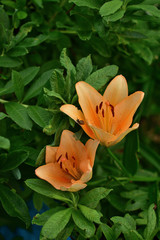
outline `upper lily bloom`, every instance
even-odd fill
[[[89,139],[84,146],[79,140],[76,140],[75,135],[71,132],[65,129],[62,134],[59,147],[55,147],[47,146],[46,149],[46,165],[41,166],[36,169],[35,172],[38,177],[47,181],[57,189],[64,191],[69,191],[74,192],[84,188],[88,185],[84,184],[91,179],[92,175],[92,170],[94,163],[95,155],[99,142],[100,141]]]
[[[128,86],[126,80],[122,75],[118,75],[110,82],[105,91],[103,96],[96,90],[86,82],[81,81],[76,84],[76,89],[79,99],[79,103],[83,111],[77,109],[74,105],[68,104],[61,106],[60,110],[68,115],[78,123],[89,136],[94,139],[98,139],[102,144],[108,147],[113,145],[117,143],[123,139],[129,132],[138,128],[140,124],[136,123],[130,128],[133,118],[135,112],[142,101],[144,96],[144,92],[138,91],[128,96]]]

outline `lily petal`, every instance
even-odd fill
[[[81,81],[76,84],[76,88],[79,99],[79,103],[81,107],[84,114],[86,120],[88,124],[91,124],[97,127],[100,127],[101,125],[100,120],[98,116],[98,114],[96,114],[96,107],[99,106],[100,103],[104,101],[104,99],[100,93],[90,85],[88,83]]]
[[[116,105],[120,102],[125,98],[128,96],[128,87],[127,82],[124,76],[120,75],[117,76],[110,82],[105,91],[103,97],[108,101],[109,101],[110,104],[114,106]]]
[[[82,141],[76,140],[75,134],[67,130],[64,130],[62,134],[61,140],[59,148],[57,152],[58,156],[59,156],[62,154],[64,157],[66,154],[66,149],[68,149],[67,155],[68,153],[68,158],[75,158],[75,162],[77,166],[76,165],[77,170],[78,170],[83,173],[84,172],[88,170],[90,170],[91,166],[90,165],[90,160],[87,155],[87,152],[85,146],[80,142]]]
[[[94,162],[95,156],[97,148],[99,144],[99,141],[90,139],[86,142],[85,146],[87,150],[88,156],[89,160],[90,158],[90,164],[92,168],[94,164]]]
[[[100,144],[108,146],[109,142],[116,140],[117,137],[116,136],[109,133],[105,131],[104,130],[91,125],[90,126],[92,130],[96,136],[96,140],[97,139],[102,143]]]
[[[133,116],[135,112],[139,106],[143,99],[144,95],[144,93],[140,91],[138,91],[136,92],[125,98],[125,99],[115,106],[114,110],[115,112],[115,116],[113,120],[112,125],[111,133],[115,134],[113,135],[118,135],[122,133],[128,129],[132,122]]]
[[[86,134],[92,138],[94,138],[94,135],[92,131],[89,127],[87,123],[86,122],[84,115],[81,110],[78,110],[74,105],[68,104],[64,104],[66,105],[62,105],[60,109],[63,112],[69,116],[81,126],[86,133]],[[81,121],[82,123],[81,125],[80,123]],[[79,119],[79,122],[78,121]]]
[[[56,155],[58,148],[59,147],[46,146],[46,164],[54,162],[53,163],[56,161]]]
[[[48,163],[48,164],[41,166],[35,170],[36,175],[40,178],[48,182],[57,189],[61,189],[62,186],[66,188],[69,188],[72,184],[71,179],[72,181],[73,177],[61,169],[59,164],[55,163]]]
[[[119,142],[130,132],[137,129],[139,126],[139,125],[140,124],[136,123],[130,128],[129,128],[124,132],[119,135],[117,139],[113,142],[111,142],[109,146],[111,146],[117,144]]]
[[[92,177],[92,170],[90,171],[88,171],[84,173],[80,179],[82,182],[88,182]]]
[[[72,185],[70,187],[64,188],[66,187],[61,187],[61,190],[64,191],[68,191],[75,192],[85,188],[87,185],[80,180],[72,180]]]

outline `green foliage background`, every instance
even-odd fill
[[[43,202],[49,206],[50,210],[34,218],[31,223],[43,226],[40,239],[67,239],[68,235],[75,239],[82,240],[87,238],[94,240],[104,239],[111,240],[117,239],[134,240],[151,240],[160,238],[160,197],[159,192],[160,152],[159,148],[160,140],[160,110],[159,106],[160,86],[159,80],[160,72],[160,0],[154,0],[50,0],[0,0],[0,203],[0,225],[6,225],[12,228],[30,226],[31,221],[26,203],[32,198],[36,209],[40,211]],[[93,178],[88,184],[87,188],[77,193],[60,192],[41,180],[35,178],[34,169],[44,163],[45,145],[59,145],[60,136],[63,129],[69,129],[74,132],[85,142],[87,138],[78,125],[58,110],[63,103],[71,103],[78,106],[76,91],[74,86],[76,82],[81,80],[86,81],[102,93],[110,80],[117,74],[123,74],[127,79],[130,93],[139,90],[145,91],[145,97],[133,121],[140,121],[140,129],[129,134],[124,140],[110,149],[100,146],[96,156]]]

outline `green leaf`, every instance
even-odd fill
[[[23,96],[24,90],[24,86],[21,75],[16,71],[14,69],[12,72],[12,80],[14,88],[14,90],[18,100],[21,101]]]
[[[14,151],[8,154],[8,156],[7,160],[3,166],[2,165],[0,170],[4,172],[7,171],[12,170],[16,168],[24,162],[28,158],[29,154],[28,152],[20,150],[15,150],[17,151]]]
[[[37,36],[38,37],[32,38],[30,37],[29,39],[29,37],[24,39],[19,45],[19,46],[24,47],[33,47],[38,45],[47,40],[48,36],[49,35],[45,35],[41,34]]]
[[[61,206],[57,206],[59,207],[55,207],[44,212],[45,213],[39,214],[39,213],[35,215],[32,221],[32,224],[37,224],[35,225],[43,226],[48,220],[51,216],[57,212],[61,211],[59,210],[64,210],[65,208]]]
[[[0,120],[2,120],[7,117],[8,117],[5,113],[1,112],[0,113]]]
[[[10,103],[5,103],[5,107],[6,111],[10,118],[22,128],[24,129],[31,130],[32,126],[32,122],[28,115],[27,110],[27,108],[18,103],[14,102],[8,102]]]
[[[130,240],[143,240],[143,238],[136,230],[136,224],[134,219],[128,214],[126,214],[125,217],[121,217],[117,216],[111,218],[111,219],[115,224],[119,224],[120,225],[120,229],[123,233],[125,237],[125,239]]]
[[[80,200],[80,204],[82,204],[88,207],[92,208],[96,208],[96,207],[101,199],[106,198],[108,195],[112,190],[113,189],[107,189],[102,187],[98,187],[98,188],[93,189],[89,191],[86,193],[85,194]]]
[[[63,71],[59,69],[55,69],[52,73],[50,80],[51,89],[55,92],[58,93],[63,96],[65,91],[65,80],[63,76]]]
[[[149,240],[152,239],[152,235],[156,227],[156,220],[157,222],[156,214],[154,208],[155,204],[151,204],[148,210],[147,219],[147,225],[144,231],[144,236],[145,240]]]
[[[110,65],[108,66],[107,66],[92,73],[86,80],[86,82],[90,84],[92,86],[97,90],[98,90],[104,86],[110,79],[110,78],[114,77],[117,73],[118,71],[118,67],[115,65]]]
[[[76,72],[75,68],[70,59],[67,55],[67,51],[66,48],[64,48],[61,53],[60,57],[60,61],[61,65],[67,69],[68,70],[74,73],[75,75],[76,73]]]
[[[127,8],[130,9],[140,9],[149,13],[150,15],[160,18],[160,11],[156,6],[152,5],[138,4],[136,5],[132,5]]]
[[[127,171],[133,175],[137,172],[138,166],[138,161],[136,153],[137,153],[138,149],[138,131],[134,131],[127,135],[127,136],[125,140],[124,150],[123,159],[123,163]]]
[[[69,221],[71,217],[72,211],[72,209],[70,208],[67,209],[59,211],[51,216],[48,220],[44,225],[42,229],[42,235],[48,238],[52,239],[56,238],[59,233],[63,230]]]
[[[0,23],[2,23],[5,28],[8,29],[10,24],[9,22],[9,18],[7,13],[6,13],[2,7],[1,5],[0,7]]]
[[[85,231],[85,234],[86,238],[89,238],[93,236],[95,232],[95,228],[94,224],[89,221],[82,215],[80,211],[74,209],[72,213],[72,216],[75,223],[79,228]]]
[[[121,9],[119,10],[113,14],[108,16],[104,17],[104,20],[107,22],[114,22],[120,19],[124,16],[125,12],[125,10],[123,9]]]
[[[68,203],[69,202],[73,203],[72,202],[69,197],[69,193],[56,190],[53,186],[43,180],[39,179],[27,179],[25,182],[27,186],[38,193],[39,193],[50,198],[53,198],[57,200],[63,201]]]
[[[6,56],[0,56],[0,67],[12,68],[20,66],[22,63],[22,61],[17,59]]]
[[[101,213],[94,209],[89,208],[83,205],[81,205],[79,204],[78,206],[82,213],[89,221],[94,222],[98,224],[101,224],[100,218],[103,216]]]
[[[23,80],[23,82],[24,86],[25,86],[31,82],[35,77],[39,71],[40,67],[29,67],[19,72]]]
[[[41,8],[43,8],[43,0],[33,0],[33,2]]]
[[[52,114],[43,108],[42,108],[38,106],[29,106],[27,110],[30,117],[33,121],[41,127],[44,128],[49,122],[52,116]]]
[[[113,229],[112,231],[112,227],[111,229],[108,225],[104,224],[101,224],[100,227],[101,228],[104,235],[107,240],[116,240],[116,238]]]
[[[69,222],[65,227],[57,236],[55,240],[64,240],[68,239],[71,235],[72,232],[74,228],[74,223],[73,222]]]
[[[68,2],[72,2],[76,4],[77,6],[82,7],[83,6],[84,7],[88,7],[92,9],[99,9],[101,5],[102,1],[98,0],[100,1],[94,0],[71,0]]]
[[[3,207],[8,214],[13,217],[17,217],[21,219],[21,220],[25,222],[27,228],[30,224],[30,217],[27,206],[23,199],[20,196],[13,192],[9,189],[1,184],[0,185],[0,200],[2,204]]]
[[[18,19],[20,19],[21,20],[26,18],[28,14],[26,13],[28,12],[22,11],[18,11],[17,14]]]
[[[146,161],[147,161],[156,168],[156,170],[160,171],[160,163],[159,165],[160,159],[160,155],[157,153],[152,149],[150,148],[152,147],[147,146],[142,143],[140,145],[140,153],[143,157],[145,160]]]
[[[101,7],[99,12],[102,17],[110,15],[114,13],[122,6],[123,2],[120,0],[114,0],[107,2],[102,5],[102,7]]]
[[[47,96],[54,97],[59,99],[63,102],[61,103],[68,104],[66,102],[59,93],[54,92],[56,91],[51,90],[51,91],[45,88],[44,89],[45,94],[47,94]]]
[[[66,48],[64,48],[61,53],[60,57],[60,61],[61,65],[65,67],[66,70],[67,68],[66,84],[66,95],[68,98],[68,102],[70,102],[72,96],[75,90],[74,91],[73,85],[74,85],[76,81],[75,80],[76,70],[70,59],[67,55],[66,50]]]
[[[18,47],[15,47],[8,52],[8,55],[12,57],[16,57],[23,56],[29,53],[30,52],[26,49],[28,48],[22,47],[16,46]]]
[[[41,91],[43,87],[48,81],[50,78],[53,71],[54,70],[50,70],[45,72],[36,80],[35,80],[31,87],[29,89],[25,96],[23,101],[27,101],[32,98],[38,95]]]
[[[4,149],[9,150],[10,146],[10,142],[9,139],[8,139],[4,137],[0,136],[0,148]]]
[[[80,59],[76,67],[77,72],[76,77],[77,82],[80,81],[85,81],[89,76],[91,73],[93,69],[91,57],[90,55],[84,58]]]

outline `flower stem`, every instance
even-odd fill
[[[113,158],[111,159],[115,159],[114,160],[118,165],[125,175],[129,177],[130,175],[126,169],[123,165],[121,161],[115,156],[109,148],[107,148],[109,155]]]

